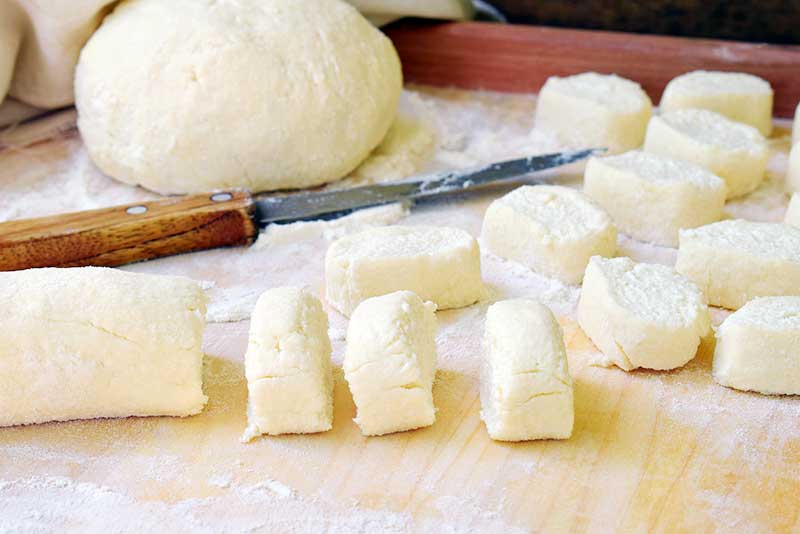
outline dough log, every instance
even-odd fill
[[[765,297],[752,300],[727,318],[718,329],[713,365],[713,377],[719,384],[737,389],[753,391],[768,394],[800,394],[800,297]]]
[[[736,310],[755,297],[772,296],[800,295],[800,229],[784,224],[764,223],[741,220],[726,220],[694,229],[681,231],[676,270],[696,283],[705,294],[709,304]]]
[[[667,266],[635,262],[623,257],[612,259],[593,257],[587,269],[577,311],[579,325],[602,353],[601,365],[615,365],[627,371],[641,367],[650,369],[665,370],[680,367],[695,357],[700,341],[710,330],[710,315],[702,293],[694,284]]]
[[[484,341],[485,349],[481,378],[481,416],[492,439],[506,441],[516,441],[553,438],[562,439],[571,437],[574,417],[572,380],[569,373],[562,331],[549,309],[535,300],[515,299],[495,303],[487,310]]]
[[[700,70],[687,73],[672,79],[665,88],[659,106],[662,113],[679,109],[692,108],[708,109],[725,116],[732,120],[753,126],[764,136],[769,136],[772,130],[773,91],[768,81],[759,77],[744,73]]]
[[[330,304],[345,315],[350,315],[359,303],[368,298],[402,290],[411,290],[424,300],[434,302],[439,310],[471,305],[483,297],[484,291],[480,268],[480,254],[477,242],[470,234],[458,228],[422,226],[388,226],[375,228],[348,235],[334,242],[327,251],[325,261],[326,295]]]
[[[538,95],[534,122],[536,128],[554,133],[563,143],[581,147],[607,148],[612,153],[621,152],[639,147],[643,143],[646,127],[652,113],[652,103],[642,88],[635,82],[617,76],[588,72],[562,78],[554,76],[548,79]]]
[[[718,221],[722,217],[726,195],[726,186],[722,179],[700,166],[684,161],[639,151],[631,151],[620,155],[601,158],[591,158],[587,164],[584,180],[584,193],[608,212],[619,230],[637,239],[665,246],[677,247],[680,228],[692,228]]]
[[[428,426],[435,422],[435,413],[432,394],[432,386],[436,370],[436,331],[435,304],[422,300],[411,291],[399,291],[390,294],[368,299],[360,304],[351,318],[347,334],[347,344],[343,367],[357,410],[356,422],[364,435],[380,435]]]
[[[553,277],[569,284],[580,284],[590,257],[594,255],[611,256],[615,253],[617,233],[611,218],[603,209],[579,191],[561,186],[540,185],[536,186],[523,186],[492,202],[485,214],[482,229],[482,242],[487,249],[500,257],[518,262],[546,276]]]
[[[150,416],[160,415],[185,416],[200,413],[208,398],[202,392],[202,340],[206,298],[199,284],[186,278],[139,274],[104,268],[86,267],[63,269],[38,269],[0,273],[0,305],[3,315],[0,337],[0,426],[103,417]]]
[[[333,417],[333,382],[331,364],[331,347],[328,335],[328,322],[320,301],[308,292],[294,287],[281,287],[265,291],[259,298],[251,317],[248,347],[245,357],[245,370],[248,386],[248,425],[242,437],[244,443],[261,434],[311,433],[331,430]]]
[[[768,156],[766,141],[756,128],[733,121],[717,113],[703,109],[681,109],[653,117],[648,125],[644,145],[644,151],[688,161],[705,167],[725,181],[727,188],[727,198],[739,197],[755,190],[764,180]]]

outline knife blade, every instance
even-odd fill
[[[330,191],[253,197],[249,192],[234,189],[46,217],[0,223],[0,271],[39,267],[113,266],[210,248],[249,244],[255,240],[261,227],[271,224],[336,216],[353,210],[405,200],[434,197],[467,190],[578,161],[597,153],[596,149],[526,157],[465,170],[436,173],[405,181]]]
[[[432,197],[476,188],[488,184],[521,177],[528,174],[569,164],[589,157],[605,149],[586,149],[577,151],[556,153],[520,158],[462,170],[439,172],[404,181],[323,192],[304,193],[256,198],[256,223],[261,227],[274,223],[286,223],[304,220],[332,213],[345,213],[356,209],[381,205],[401,201]]]

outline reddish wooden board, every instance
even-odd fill
[[[587,71],[613,73],[640,82],[656,104],[668,80],[682,73],[699,69],[747,72],[768,79],[775,91],[775,116],[791,118],[800,99],[800,46],[785,46],[581,30],[475,22],[435,23],[414,20],[400,22],[385,29],[400,53],[406,82],[508,92],[536,92],[550,75],[562,76]]]

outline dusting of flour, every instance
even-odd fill
[[[184,419],[153,418],[62,423],[0,430],[0,532],[46,532],[61,529],[90,532],[488,532],[646,530],[656,510],[689,510],[709,521],[691,530],[777,531],[782,525],[763,497],[791,499],[800,490],[799,405],[795,400],[734,392],[712,384],[708,349],[681,370],[669,373],[621,371],[590,366],[596,352],[574,323],[579,290],[482,251],[482,272],[488,287],[486,299],[472,307],[438,312],[438,372],[434,392],[438,420],[431,428],[379,438],[364,439],[352,422],[354,407],[341,371],[348,319],[328,307],[336,392],[334,430],[317,435],[262,438],[244,446],[237,441],[247,419],[243,359],[247,343],[247,319],[261,291],[280,285],[297,285],[324,296],[324,254],[332,238],[370,226],[398,223],[452,225],[478,236],[486,205],[516,185],[510,184],[413,206],[391,205],[355,213],[334,221],[267,227],[253,247],[204,251],[125,267],[132,271],[183,275],[207,282],[209,323],[204,341],[204,389],[210,401],[201,415]],[[575,383],[576,429],[572,439],[559,443],[499,444],[488,441],[478,415],[478,386],[484,310],[496,299],[538,297],[555,312],[563,326]],[[531,130],[535,97],[413,87],[403,93],[400,117],[379,149],[348,178],[326,189],[394,180],[418,173],[468,167],[519,156],[551,152],[561,148],[552,137]],[[156,198],[152,193],[112,181],[94,169],[77,137],[59,140],[60,157],[51,161],[35,146],[15,151],[0,149],[0,221]],[[758,220],[780,220],[784,209],[785,141],[775,141],[768,179],[754,194],[727,204],[728,215]],[[640,261],[674,264],[675,251],[620,236],[619,251]],[[580,164],[548,173],[547,179],[566,186],[580,187]],[[714,322],[718,324],[728,313],[715,309]],[[631,522],[620,524],[623,511]]]

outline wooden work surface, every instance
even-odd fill
[[[574,305],[579,289],[562,286],[484,253],[483,274],[491,292],[485,301],[468,308],[439,313],[439,369],[434,390],[438,421],[430,428],[376,438],[363,438],[352,420],[355,410],[341,372],[346,319],[329,309],[336,367],[335,420],[333,431],[317,435],[263,438],[246,445],[237,441],[245,426],[246,394],[243,367],[248,321],[209,324],[205,338],[205,391],[210,400],[203,414],[185,419],[163,418],[82,421],[0,429],[0,531],[50,530],[211,532],[394,531],[447,532],[800,532],[800,399],[743,393],[716,386],[710,375],[713,340],[705,341],[695,360],[675,372],[623,371],[592,366],[597,351],[574,322]],[[572,439],[511,444],[490,441],[479,418],[478,377],[483,312],[493,300],[519,296],[538,297],[553,308],[563,326],[575,388],[575,427]],[[284,284],[303,284],[322,296],[325,238],[316,237],[263,247],[216,250],[135,265],[130,270],[187,275],[225,287],[251,287],[253,291]],[[85,188],[82,202],[101,205],[98,184],[84,168],[80,178],[64,175],[80,153],[80,139],[67,128],[65,135],[22,149],[0,149],[0,202],[13,197],[21,213],[43,214],[73,207],[54,198],[25,197],[7,184],[35,189],[55,180]],[[419,207],[403,224],[449,224],[479,235],[481,216],[489,202],[509,189],[498,189]],[[780,219],[785,208],[780,171],[773,171],[766,185],[745,201],[729,205],[729,214],[768,220]],[[498,129],[519,119],[519,131],[528,131],[533,99],[517,97],[486,107]],[[620,252],[642,261],[674,262],[674,251],[620,239]],[[771,145],[776,169],[785,164],[787,130],[779,128]],[[446,102],[473,98],[465,93],[421,90]],[[577,184],[579,167],[556,173],[558,182]],[[147,193],[124,192],[120,199],[147,198]],[[726,313],[714,311],[715,323]]]

